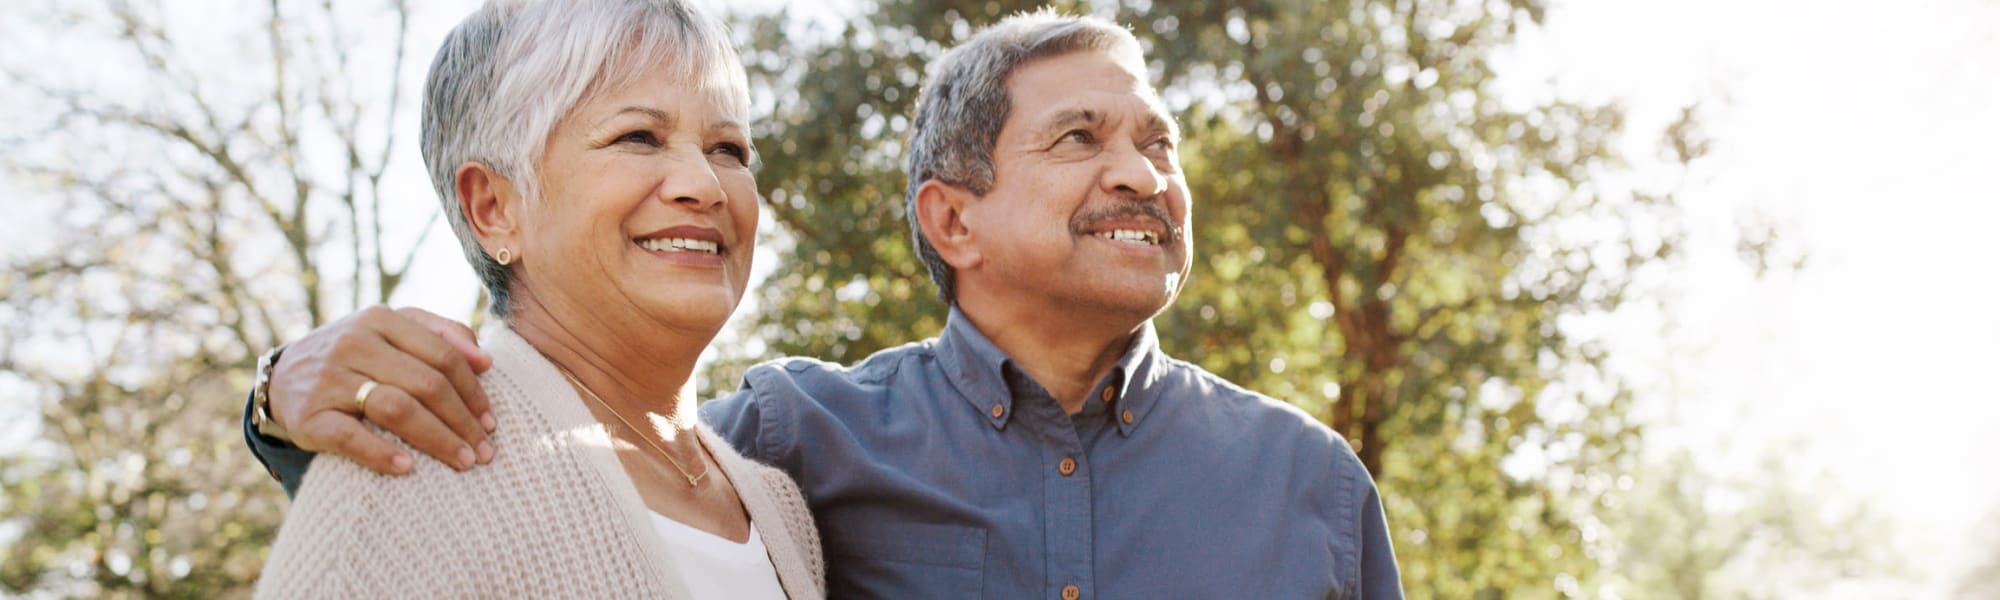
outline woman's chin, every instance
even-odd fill
[[[658,293],[648,296],[642,309],[657,322],[674,329],[693,330],[719,330],[732,315],[740,300],[735,294],[718,291],[706,293],[697,290],[679,289],[669,293]]]

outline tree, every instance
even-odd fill
[[[243,447],[237,424],[255,353],[366,302],[383,302],[398,287],[424,231],[424,210],[394,209],[387,199],[430,197],[423,187],[391,190],[385,180],[396,138],[408,11],[399,1],[358,10],[326,3],[271,1],[220,14],[258,15],[246,21],[216,20],[145,3],[11,8],[27,14],[8,21],[8,39],[28,52],[10,52],[4,68],[8,88],[27,92],[37,128],[1,132],[6,170],[32,192],[27,206],[53,222],[38,246],[12,254],[0,285],[0,322],[6,323],[0,378],[22,390],[41,422],[41,435],[0,469],[7,490],[0,514],[0,531],[13,531],[0,577],[5,589],[73,595],[199,597],[244,595],[257,574],[279,519],[281,494]],[[80,57],[76,63],[31,64],[62,55]]]
[[[1267,0],[1211,3],[1069,4],[1132,24],[1145,44],[1159,85],[1189,134],[1182,153],[1195,201],[1197,264],[1189,288],[1157,323],[1167,350],[1235,381],[1306,407],[1348,438],[1383,488],[1409,591],[1416,597],[1528,597],[1574,593],[1599,564],[1582,532],[1595,521],[1590,505],[1629,464],[1638,428],[1624,416],[1633,390],[1600,368],[1606,352],[1591,339],[1572,337],[1569,322],[1616,309],[1629,298],[1635,272],[1666,259],[1679,241],[1674,203],[1666,193],[1623,193],[1592,184],[1623,167],[1610,144],[1623,132],[1619,109],[1557,101],[1521,106],[1496,96],[1489,59],[1545,12],[1541,0],[1412,3],[1382,0]],[[1038,2],[878,0],[850,22],[806,35],[783,14],[738,19],[753,79],[772,113],[759,137],[772,147],[760,176],[774,219],[790,233],[785,261],[763,288],[748,333],[766,346],[738,359],[793,353],[844,362],[937,332],[945,315],[908,243],[899,160],[922,65],[977,27]],[[1670,137],[1681,161],[1699,155],[1698,122],[1690,117]],[[712,371],[710,384],[731,384],[739,359]],[[1567,234],[1573,228],[1607,232],[1589,239]]]

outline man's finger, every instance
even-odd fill
[[[472,367],[475,373],[484,373],[491,365],[491,356],[478,346],[476,333],[466,324],[434,314],[419,308],[407,307],[395,310],[396,312],[438,334],[458,349]]]
[[[475,335],[470,328],[461,323],[415,308],[405,308],[395,311],[419,327],[442,339],[447,346],[456,350],[462,360],[454,361],[440,357],[435,361],[427,361],[449,378],[465,409],[485,431],[493,431],[497,426],[489,401],[477,379],[477,374],[491,367],[491,356],[478,348]],[[438,352],[437,348],[415,332],[386,323],[384,328],[393,327],[398,331],[385,332],[385,337],[412,354],[419,352]],[[469,442],[477,444],[478,440],[467,438]]]
[[[476,460],[482,463],[490,459],[493,453],[486,430],[470,410],[470,406],[458,392],[459,384],[453,381],[453,377],[438,371],[426,364],[404,358],[378,357],[356,364],[355,368],[360,376],[374,380],[383,388],[390,388],[417,401],[414,409],[426,411],[439,422],[455,432],[465,445],[474,449]],[[401,430],[405,424],[427,422],[407,419],[399,422],[377,421],[379,425],[408,440],[421,432]],[[471,377],[469,369],[459,366],[455,377]]]
[[[398,313],[396,318],[381,319],[374,325],[378,333],[401,354],[414,358],[414,367],[431,369],[441,374],[450,385],[444,390],[418,386],[418,381],[400,381],[404,391],[420,398],[425,406],[437,406],[444,401],[461,408],[455,410],[445,410],[436,415],[457,431],[479,431],[481,435],[466,435],[464,441],[475,447],[483,440],[491,412],[477,377],[460,351],[436,332]],[[363,375],[376,376],[376,371],[363,371]],[[399,435],[407,433],[390,428]],[[463,413],[463,421],[457,418]]]
[[[333,411],[320,411],[292,430],[304,448],[309,440],[313,450],[323,452],[330,451],[349,458],[376,472],[391,475],[407,474],[412,469],[413,459],[404,449],[394,442],[373,433],[351,415]]]
[[[412,447],[458,470],[465,470],[474,466],[477,457],[470,445],[409,394],[394,385],[377,385],[366,398],[364,413],[366,419],[396,434]]]

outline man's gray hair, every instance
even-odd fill
[[[422,152],[444,210],[470,264],[491,297],[493,315],[507,315],[512,272],[489,256],[478,242],[456,192],[455,172],[464,162],[483,162],[513,183],[526,205],[541,202],[536,166],[556,125],[575,107],[658,69],[689,85],[690,93],[704,88],[726,94],[747,114],[747,80],[723,24],[683,0],[490,0],[450,32],[431,65],[425,91],[421,139]]]
[[[983,195],[990,190],[994,180],[993,148],[1012,107],[1005,81],[1015,69],[1036,59],[1083,51],[1105,51],[1144,68],[1141,45],[1128,30],[1102,18],[1064,15],[1046,9],[1011,16],[981,31],[933,61],[921,91],[912,128],[907,164],[906,215],[913,235],[915,248],[938,288],[939,298],[948,305],[956,302],[955,274],[922,232],[915,204],[918,188],[932,178]]]

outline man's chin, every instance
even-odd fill
[[[1102,313],[1104,319],[1129,320],[1135,325],[1150,319],[1164,311],[1177,297],[1179,288],[1168,288],[1162,283],[1147,285],[1135,283],[1128,285],[1123,285],[1108,289],[1100,289],[1073,304],[1093,312]]]

